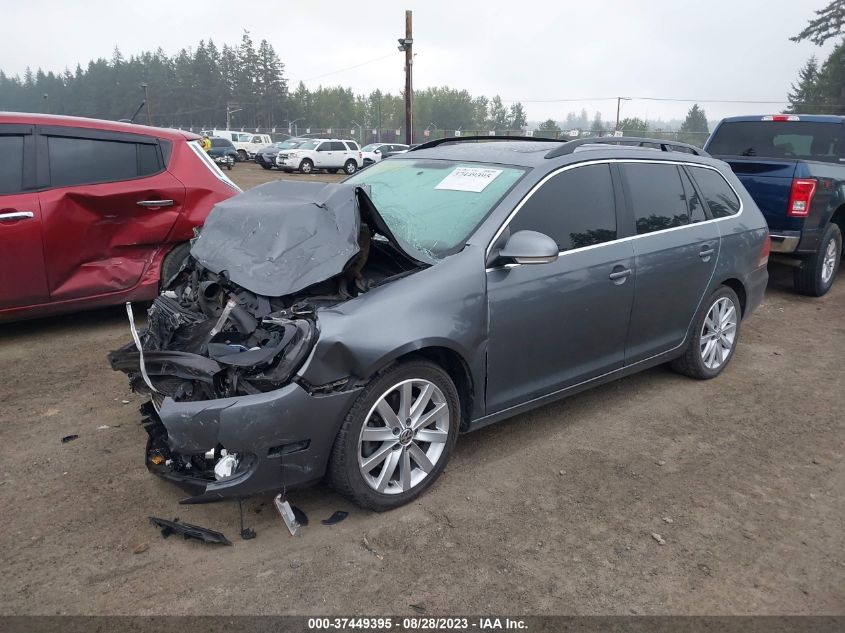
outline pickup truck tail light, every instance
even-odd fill
[[[768,262],[771,249],[771,239],[768,233],[765,237],[764,243],[758,258],[758,267],[765,266]]]
[[[787,215],[791,217],[808,217],[811,203],[817,187],[817,181],[813,179],[793,179],[787,211]]]
[[[796,115],[767,115],[762,117],[761,121],[777,121],[781,122],[790,121],[800,121],[800,117]]]

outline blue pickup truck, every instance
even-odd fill
[[[845,231],[845,116],[781,114],[733,117],[722,120],[713,131],[704,148],[708,153],[729,163],[765,216],[771,235],[771,259],[794,266],[794,283],[796,291],[811,296],[823,296],[832,286],[842,255],[842,236]]]

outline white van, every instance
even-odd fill
[[[202,130],[203,135],[207,134],[211,137],[221,137],[232,141],[238,153],[239,161],[245,161],[253,159],[257,151],[262,148],[273,143],[269,134],[258,134],[229,130],[212,130]]]

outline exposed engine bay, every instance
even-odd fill
[[[135,341],[108,355],[112,368],[127,373],[133,390],[150,395],[157,409],[167,396],[179,403],[262,393],[283,387],[301,366],[319,336],[318,309],[352,299],[380,285],[426,266],[409,256],[397,244],[379,218],[364,188],[341,184],[278,182],[261,186],[217,205],[191,248],[191,256],[148,310],[148,328],[137,332],[131,322]]]

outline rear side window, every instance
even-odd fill
[[[704,221],[707,219],[702,201],[689,176],[683,169],[680,170],[685,196],[691,222],[696,223]]]
[[[621,165],[634,211],[637,234],[641,235],[656,231],[690,224],[689,212],[679,170],[674,164],[631,163]]]
[[[56,187],[117,181],[132,179],[153,174],[160,170],[160,166],[157,149],[152,145],[127,142],[65,137],[48,137],[48,150],[51,179],[51,186]]]
[[[0,194],[10,194],[22,192],[23,162],[23,136],[0,135],[0,154],[3,158],[3,166],[0,170]]]
[[[358,145],[354,142],[348,141],[346,143],[351,151],[358,151],[359,149]]]
[[[617,239],[617,227],[614,194],[609,165],[601,164],[574,168],[556,175],[534,192],[509,224],[511,234],[521,230],[533,230],[547,235],[557,242],[560,252]]]
[[[738,121],[721,123],[706,148],[709,153],[716,155],[812,160],[830,162],[845,162],[845,128],[842,124],[801,121]]]
[[[689,167],[714,218],[726,217],[738,213],[741,205],[738,197],[722,175],[715,170],[698,167]]]
[[[341,142],[332,142],[331,145],[331,150],[334,151],[347,151],[347,147]]]

